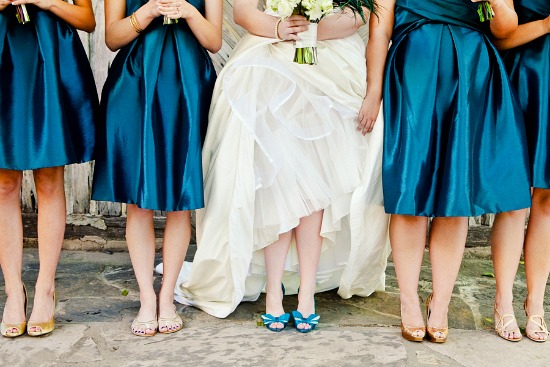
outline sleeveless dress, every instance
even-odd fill
[[[87,56],[76,30],[53,14],[32,5],[26,5],[31,21],[24,25],[17,23],[15,7],[10,5],[0,13],[0,169],[24,170],[61,166],[68,164],[86,162],[92,160],[95,137],[95,122],[98,110],[98,98],[94,80]]]
[[[176,291],[176,301],[196,306],[217,317],[226,317],[243,301],[255,301],[265,287],[265,271],[264,248],[277,240],[279,235],[296,227],[300,219],[324,208],[321,232],[324,241],[317,276],[317,292],[338,288],[341,296],[347,299],[353,295],[369,296],[373,291],[384,289],[386,264],[389,253],[388,218],[383,209],[381,181],[381,158],[383,123],[381,118],[376,124],[373,132],[365,137],[356,131],[358,113],[366,90],[365,45],[358,34],[344,39],[318,42],[318,66],[300,65],[293,62],[294,48],[291,42],[278,42],[274,39],[247,35],[237,45],[231,58],[218,77],[211,107],[208,131],[203,151],[206,208],[197,212],[197,251],[192,264],[185,262]],[[295,240],[292,239],[283,281],[288,295],[296,293],[299,285],[298,262]],[[162,272],[162,264],[156,270]]]
[[[532,182],[532,187],[550,189],[550,71],[550,35],[547,34],[539,38],[505,53],[505,62],[509,72],[512,84],[517,90],[525,120],[527,135],[531,168]],[[516,0],[516,9],[521,24],[544,19],[550,15],[550,2],[546,0]]]
[[[163,17],[158,17],[134,40],[120,50],[114,60],[103,88],[92,199],[136,204],[140,208],[169,211],[189,210],[203,207],[204,202],[201,161],[201,147],[207,124],[207,116],[215,78],[215,70],[207,52],[200,44],[184,20],[172,25],[163,25]],[[147,1],[140,0],[126,0],[126,16],[130,15]],[[204,14],[204,0],[191,0],[191,4]]]
[[[395,11],[395,27],[386,67],[384,97],[385,134],[383,172],[385,211],[394,214],[443,217],[454,216],[475,216],[485,213],[495,213],[530,207],[528,160],[523,119],[520,106],[508,79],[505,67],[497,51],[488,38],[488,25],[480,22],[476,4],[468,0],[397,0]]]

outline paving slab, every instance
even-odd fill
[[[494,292],[494,278],[483,275],[492,272],[489,247],[467,248],[450,307],[449,321],[451,330],[448,342],[443,345],[407,342],[400,337],[398,291],[393,262],[387,266],[387,292],[378,292],[367,298],[355,297],[344,301],[333,291],[317,294],[316,303],[322,319],[318,329],[308,334],[301,334],[290,328],[280,333],[274,333],[256,324],[265,309],[265,299],[262,295],[258,301],[244,303],[228,318],[220,320],[192,307],[177,305],[185,322],[185,329],[175,334],[141,338],[130,334],[130,324],[139,307],[138,289],[127,253],[63,251],[57,275],[58,308],[56,314],[57,328],[51,335],[35,338],[25,336],[15,339],[0,338],[0,366],[291,366],[494,366],[498,365],[521,366],[550,366],[550,343],[540,344],[525,339],[518,343],[502,341],[493,332],[492,307]],[[24,249],[24,280],[28,286],[32,306],[33,285],[38,271],[37,249]],[[526,325],[521,306],[526,286],[524,269],[522,265],[515,282],[516,312],[520,325]],[[424,300],[431,291],[429,260],[426,255],[421,274],[420,295]],[[287,296],[284,301],[285,309],[294,309],[297,302],[296,296]],[[0,310],[5,301],[3,280],[0,275]],[[547,294],[546,311],[550,314],[550,295]],[[158,289],[161,279],[155,274],[155,285]]]

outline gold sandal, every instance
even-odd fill
[[[516,322],[515,314],[510,314],[500,315],[495,304],[494,307],[494,311],[498,318],[495,324],[495,330],[498,336],[508,341],[515,342],[519,342],[522,338],[521,333],[519,328],[514,330],[506,330],[507,327],[514,322]],[[518,333],[520,336],[517,338],[508,338],[503,335],[505,331],[509,333]],[[511,319],[505,322],[506,317]]]
[[[546,335],[546,337],[542,339],[535,338],[534,339],[533,334],[528,334],[526,329],[526,335],[529,339],[534,341],[537,342],[546,342],[548,338],[549,334],[549,332],[546,324],[543,315],[529,315],[526,308],[527,304],[527,299],[524,303],[524,307],[525,313],[528,319],[527,322],[526,328],[527,330],[527,326],[530,322],[536,325],[540,330],[541,331],[535,331],[531,333],[541,333]],[[540,323],[535,320],[536,319],[540,319],[541,321]]]
[[[448,327],[433,327],[427,326],[426,330],[427,332],[427,338],[430,342],[439,343],[445,343],[447,339],[448,335]],[[430,304],[433,297],[433,292],[428,297],[426,301],[427,324],[430,318],[431,312]],[[443,337],[436,336],[436,334],[443,334]]]
[[[54,290],[53,297],[54,307],[54,311],[51,317],[48,321],[44,322],[32,323],[28,322],[27,331],[28,335],[33,337],[45,335],[50,333],[54,330],[55,326],[55,322],[54,318],[57,301],[56,297],[56,293]],[[36,331],[30,331],[33,327]]]
[[[138,321],[137,317],[136,319],[133,320],[131,327],[132,333],[137,336],[147,337],[151,337],[155,335],[157,333],[158,329],[158,322],[159,321],[155,320],[144,322]],[[149,334],[146,333],[147,330],[153,330],[153,333]]]
[[[171,318],[158,318],[158,329],[159,333],[163,334],[167,334],[174,333],[183,329],[183,321],[179,314],[177,312],[175,305],[174,306],[174,311],[176,315],[175,317]],[[165,331],[160,330],[164,327]],[[175,328],[172,326],[177,325]]]
[[[27,325],[26,319],[28,303],[27,291],[24,282],[23,287],[25,298],[24,302],[25,316],[25,321],[17,323],[5,323],[2,321],[0,325],[0,332],[4,337],[13,338],[20,336],[25,333]],[[13,332],[14,328],[17,331]]]

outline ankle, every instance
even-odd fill
[[[5,287],[5,292],[7,296],[8,297],[13,296],[17,297],[17,296],[22,294],[23,292],[23,286],[22,282],[16,282],[13,284],[9,284],[11,285],[6,284]]]
[[[544,315],[544,298],[540,299],[540,297],[533,297],[529,294],[528,296],[525,303],[525,308],[526,312],[530,315]]]
[[[53,297],[53,295],[55,291],[55,283],[53,282],[45,282],[37,281],[35,289],[35,295],[40,295],[49,298]]]

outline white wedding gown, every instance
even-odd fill
[[[381,169],[383,122],[380,117],[372,133],[364,137],[356,130],[358,113],[366,90],[365,47],[358,34],[344,39],[318,42],[318,66],[300,65],[293,62],[294,44],[246,34],[235,49],[233,55],[218,77],[210,111],[208,131],[203,150],[204,185],[206,206],[197,212],[197,250],[193,263],[184,263],[174,296],[178,302],[195,306],[216,317],[226,317],[243,301],[255,301],[264,289],[265,279],[263,248],[276,240],[279,235],[297,226],[300,218],[324,208],[322,227],[323,246],[317,279],[317,292],[338,288],[340,297],[369,296],[372,292],[384,290],[387,259],[389,254],[388,218],[383,209]],[[299,284],[298,259],[294,238],[286,261],[284,281],[287,294],[296,293]],[[163,273],[161,263],[156,270]]]

